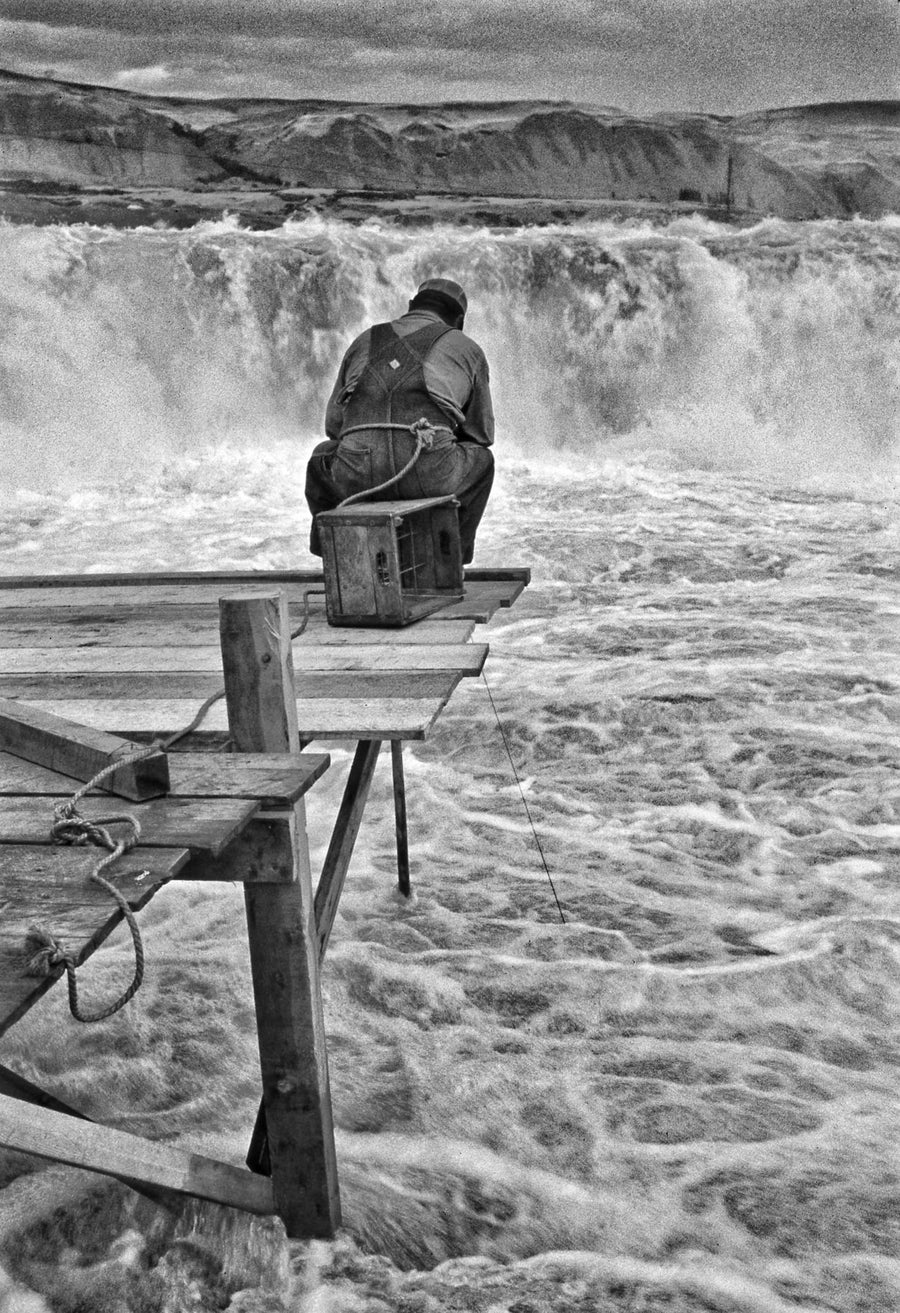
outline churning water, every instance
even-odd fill
[[[447,271],[470,291],[469,328],[492,362],[499,474],[475,563],[531,566],[534,581],[517,606],[488,626],[488,678],[566,919],[560,921],[483,683],[465,683],[429,743],[407,751],[415,901],[393,899],[389,772],[378,777],[329,952],[324,984],[347,1234],[338,1244],[288,1252],[253,1232],[239,1261],[196,1220],[173,1235],[113,1186],[88,1191],[78,1175],[3,1159],[0,1260],[60,1308],[126,1309],[200,1307],[325,1310],[563,1310],[887,1313],[900,1305],[900,1162],[895,1131],[900,1059],[900,722],[898,472],[900,221],[761,225],[742,232],[687,218],[660,227],[611,225],[501,232],[298,224],[260,236],[223,224],[181,232],[3,228],[0,286],[0,545],[3,571],[306,566],[302,470],[343,345],[367,321],[396,314],[421,276]],[[259,1093],[240,892],[182,885],[158,896],[145,915],[151,976],[129,1010],[100,1027],[75,1029],[55,992],[0,1042],[0,1058],[94,1116],[240,1160]],[[308,805],[314,863],[320,863],[348,762],[343,749]],[[86,972],[85,989],[113,992],[130,959],[118,940]]]

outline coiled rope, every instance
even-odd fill
[[[31,925],[25,937],[26,975],[45,977],[61,964],[66,971],[70,1012],[75,1019],[86,1024],[105,1020],[119,1011],[133,998],[143,982],[145,959],[142,938],[136,919],[126,899],[102,872],[138,843],[141,831],[137,818],[125,812],[90,820],[77,811],[80,800],[122,767],[135,764],[161,751],[166,751],[200,725],[211,707],[226,695],[223,687],[206,699],[188,724],[169,736],[116,758],[77,790],[70,798],[55,807],[50,837],[53,844],[84,846],[91,844],[106,849],[108,854],[97,862],[87,879],[106,891],[115,902],[128,925],[134,949],[135,967],[131,983],[113,1004],[98,1012],[86,1014],[82,1011],[78,993],[75,955],[66,949],[61,938],[44,926]],[[301,622],[290,634],[291,639],[299,637],[306,629],[310,617],[309,598],[324,593],[320,589],[306,589],[303,593],[303,616]],[[127,826],[126,832],[117,840],[109,831],[111,825]],[[150,871],[144,871],[137,878],[146,878]]]
[[[115,761],[103,769],[69,799],[55,806],[50,835],[51,843],[82,846],[91,844],[108,850],[91,871],[88,880],[105,890],[114,901],[128,924],[134,949],[135,967],[132,982],[114,1003],[98,1012],[87,1014],[82,1011],[79,1001],[75,957],[54,934],[39,925],[30,927],[26,937],[26,950],[31,955],[26,967],[27,975],[45,976],[61,963],[66,970],[70,1011],[75,1019],[83,1023],[97,1022],[112,1016],[127,1004],[141,986],[144,973],[144,952],[139,928],[128,902],[115,885],[101,873],[138,843],[141,831],[139,821],[129,813],[120,813],[89,820],[79,813],[78,804],[82,797],[121,767],[125,761],[136,761],[156,751],[154,747]],[[110,832],[109,826],[125,826],[125,832],[115,839]],[[145,878],[150,872],[145,870],[138,878]]]
[[[447,427],[432,425],[426,418],[422,417],[413,423],[405,424],[387,422],[356,425],[342,432],[341,439],[356,431],[389,430],[405,431],[412,434],[417,440],[416,448],[411,458],[397,474],[372,488],[366,489],[349,496],[338,504],[341,508],[362,500],[386,489],[401,480],[415,465],[424,449],[432,449],[435,436],[442,431],[448,433],[453,437],[453,431]]]

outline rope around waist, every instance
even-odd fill
[[[421,440],[424,447],[432,447],[435,434],[444,432],[455,438],[455,431],[446,426],[440,425],[433,425],[423,417],[410,424],[389,422],[381,422],[355,425],[342,431],[338,440],[342,440],[351,433],[378,430],[390,430],[406,432]]]
[[[390,430],[406,431],[416,438],[416,447],[411,458],[400,471],[390,478],[370,489],[366,489],[349,496],[339,503],[339,507],[345,507],[382,491],[400,481],[415,465],[423,450],[432,448],[435,436],[442,431],[454,436],[453,431],[445,426],[433,426],[424,416],[410,424],[383,422],[355,425],[341,433],[341,440],[349,434],[357,431]]]

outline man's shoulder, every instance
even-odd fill
[[[481,362],[485,360],[484,352],[477,342],[462,330],[450,328],[448,332],[441,337],[440,343],[444,348],[465,358]]]

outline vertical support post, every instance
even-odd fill
[[[303,800],[288,813],[295,878],[291,884],[246,884],[245,897],[263,1087],[263,1100],[276,1208],[292,1238],[331,1237],[341,1223],[339,1194],[319,971],[319,960]],[[232,596],[220,599],[220,632],[230,733],[238,752],[297,752],[299,745],[287,602],[281,592],[262,596]]]
[[[409,897],[411,891],[408,846],[408,836],[405,782],[403,764],[403,747],[402,740],[391,740],[391,746],[398,875],[398,888],[404,896]]]

